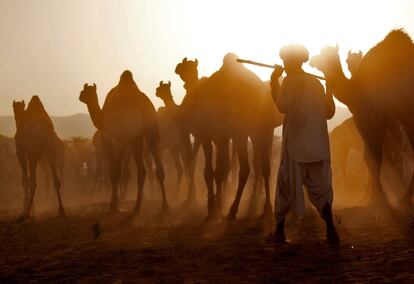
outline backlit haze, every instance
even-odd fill
[[[349,49],[366,51],[394,28],[404,28],[414,37],[414,23],[412,16],[414,1],[305,1],[230,1],[216,0],[212,1],[180,0],[95,1],[75,0],[68,1],[46,0],[37,1],[1,0],[0,5],[0,115],[12,114],[12,99],[28,99],[35,94],[39,95],[50,115],[67,115],[86,111],[86,106],[78,101],[78,95],[84,83],[97,83],[101,105],[106,94],[117,83],[122,70],[131,69],[138,85],[151,99],[157,108],[162,102],[153,94],[160,80],[171,80],[173,93],[176,102],[180,102],[184,94],[183,84],[174,71],[176,65],[184,57],[199,59],[199,75],[207,76],[219,68],[223,57],[228,52],[235,52],[239,57],[269,63],[279,63],[278,50],[284,44],[293,42],[305,44],[313,55],[325,44],[339,44],[341,56],[345,57]],[[248,66],[264,80],[268,80],[271,70]],[[317,72],[309,66],[306,71]]]

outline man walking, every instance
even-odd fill
[[[286,239],[284,232],[285,217],[290,210],[297,215],[304,215],[305,211],[303,185],[307,188],[309,199],[326,223],[327,238],[330,243],[339,243],[339,238],[333,221],[331,208],[333,199],[329,141],[326,120],[332,118],[335,112],[335,105],[331,94],[326,94],[322,85],[319,80],[305,73],[302,69],[302,64],[309,60],[309,54],[306,48],[300,45],[289,45],[281,48],[279,55],[283,61],[284,69],[287,74],[280,87],[278,80],[284,70],[280,67],[275,69],[271,77],[272,96],[280,112],[285,114],[283,126],[283,137],[280,166],[278,176],[275,205],[276,209],[276,226],[275,241],[284,243]]]

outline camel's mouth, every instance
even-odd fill
[[[83,92],[81,92],[78,99],[80,100],[78,101],[85,102],[84,97],[84,96]]]

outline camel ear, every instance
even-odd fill
[[[93,83],[93,87],[96,92],[97,87],[95,83]]]
[[[85,83],[83,87],[84,87],[84,90],[88,85],[89,84]]]
[[[159,84],[159,86],[162,86],[163,82],[164,81],[160,81]]]
[[[25,102],[26,101],[22,100],[23,105],[25,106]]]
[[[14,106],[16,102],[14,101],[16,100],[13,100],[13,104]]]
[[[195,62],[197,68],[198,66],[198,59],[196,57]]]
[[[182,62],[185,63],[183,62],[187,62],[187,57],[185,57]]]
[[[171,83],[172,82],[168,81],[168,86],[171,87]]]

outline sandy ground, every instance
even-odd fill
[[[162,219],[156,214],[160,205],[147,201],[140,216],[131,220],[129,210],[133,203],[124,203],[124,212],[114,215],[106,214],[106,205],[100,204],[88,206],[68,208],[68,217],[64,220],[58,218],[54,210],[39,215],[33,220],[23,224],[10,226],[11,216],[0,217],[0,283],[43,283],[50,282],[69,283],[73,282],[82,283],[268,283],[326,283],[361,282],[374,283],[385,282],[414,283],[414,243],[413,234],[414,226],[401,211],[394,216],[365,208],[356,208],[335,210],[336,221],[342,241],[341,245],[336,247],[328,245],[324,240],[324,226],[318,215],[311,209],[303,220],[287,228],[288,244],[275,244],[267,239],[271,229],[256,218],[243,218],[232,224],[221,222],[208,225],[203,221],[204,212],[174,209],[170,218]],[[100,225],[101,234],[95,242],[92,227],[97,221]]]

